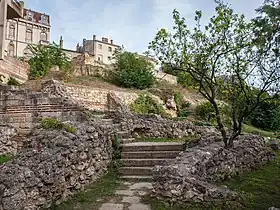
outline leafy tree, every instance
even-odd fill
[[[143,89],[151,87],[154,84],[155,78],[153,74],[153,66],[151,62],[150,62],[146,59],[142,57],[137,56],[137,54],[125,51],[120,51],[122,52],[116,52],[115,57],[116,62],[115,65],[115,71],[113,75],[112,76],[112,82],[119,86],[127,88],[134,88]]]
[[[195,19],[196,25],[194,29],[190,31],[185,22],[185,18],[181,17],[179,12],[175,10],[173,12],[174,24],[174,33],[170,33],[163,29],[158,31],[154,40],[150,43],[149,48],[163,63],[168,63],[173,69],[187,72],[198,85],[198,90],[201,95],[210,102],[215,111],[215,115],[218,127],[222,135],[225,147],[232,147],[235,139],[241,132],[241,127],[244,119],[252,113],[259,105],[263,101],[270,100],[274,100],[279,92],[279,85],[280,80],[279,67],[279,56],[272,52],[269,45],[257,45],[252,40],[252,36],[257,40],[257,34],[253,32],[255,25],[251,22],[246,22],[244,15],[235,14],[231,8],[220,1],[216,1],[217,5],[216,9],[216,13],[205,27],[202,27],[200,22],[202,15],[202,11],[196,11]],[[221,109],[218,105],[217,100],[217,95],[223,95],[226,103],[230,106],[231,116],[231,132],[226,132],[225,125],[221,116]],[[258,94],[255,94],[255,86],[258,86],[259,90]]]
[[[29,46],[33,56],[28,62],[30,66],[29,77],[31,79],[37,79],[42,77],[46,75],[51,67],[56,66],[58,66],[60,70],[64,72],[66,77],[68,77],[71,72],[73,71],[73,67],[70,60],[62,50],[57,44],[53,43],[54,44],[46,45],[31,45]]]
[[[9,85],[16,86],[20,86],[20,84],[15,78],[11,77],[10,77],[7,83]]]

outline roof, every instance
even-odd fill
[[[49,27],[50,23],[50,16],[46,14],[34,11],[33,10],[24,8],[23,15],[23,19],[25,19],[31,21],[35,23],[39,23],[44,25],[48,25]]]

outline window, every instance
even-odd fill
[[[15,26],[14,25],[10,25],[9,30],[9,37],[10,39],[14,39],[15,37]]]
[[[101,55],[99,54],[97,58],[99,62],[100,61],[103,62],[103,55]]]
[[[41,15],[41,18],[40,23],[44,24],[48,24],[48,17],[45,15]]]
[[[108,47],[108,51],[111,52],[112,52],[112,47]]]
[[[40,40],[43,41],[47,41],[47,34],[45,32],[41,32],[40,36]]]
[[[14,52],[15,48],[13,43],[10,43],[8,47],[8,55],[10,56],[14,56]]]
[[[102,45],[100,44],[98,44],[98,49],[102,49]]]
[[[26,32],[26,42],[32,42],[32,30],[31,29],[27,29]]]
[[[108,60],[111,60],[113,58],[110,56],[108,56]]]

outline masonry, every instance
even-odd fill
[[[82,109],[78,106],[62,98],[56,97],[52,97],[47,93],[33,92],[15,87],[11,86],[1,85],[0,88],[0,119],[1,123],[11,125],[19,130],[30,129],[36,125],[36,120],[42,117],[47,117],[68,118],[75,115],[75,114]]]

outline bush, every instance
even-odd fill
[[[151,96],[143,94],[140,94],[138,98],[130,105],[130,109],[134,112],[138,114],[155,114],[159,115],[163,117],[169,117],[162,106],[155,101]]]
[[[206,101],[208,102],[204,102],[200,104],[196,107],[195,111],[196,117],[197,115],[200,119],[205,120],[209,122],[212,118],[215,118],[215,110],[210,102]]]
[[[40,126],[45,129],[56,129],[60,130],[64,129],[66,131],[70,133],[74,133],[76,132],[76,128],[70,125],[66,124],[63,123],[59,121],[55,118],[45,118],[41,120]]]
[[[116,61],[115,67],[115,71],[111,77],[110,80],[115,84],[122,87],[128,88],[132,88],[143,89],[151,87],[154,83],[155,82],[155,78],[153,74],[153,65],[147,60],[145,58],[139,57],[134,53],[128,52],[124,51],[126,52],[117,53],[115,57]]]
[[[11,155],[7,155],[3,154],[5,155],[0,155],[0,165],[11,160],[12,158],[12,156]]]
[[[180,117],[187,117],[192,113],[187,109],[190,107],[191,103],[187,102],[184,102],[183,100],[183,96],[180,92],[176,91],[174,94],[174,100],[176,104],[177,112],[177,116]]]
[[[7,85],[18,86],[20,86],[20,84],[15,78],[11,77],[10,77],[7,83]]]
[[[264,102],[261,102],[258,108],[248,117],[247,122],[248,120],[250,124],[258,128],[266,130],[280,130],[280,103],[275,101],[271,102],[267,101],[262,101]]]
[[[60,70],[64,72],[66,78],[68,78],[70,74],[73,70],[73,67],[70,60],[62,50],[57,44],[53,43],[53,44],[47,46],[43,45],[31,45],[29,46],[33,56],[28,62],[30,66],[29,77],[29,79],[38,79],[44,76],[49,72],[50,68],[54,66],[58,66]]]

